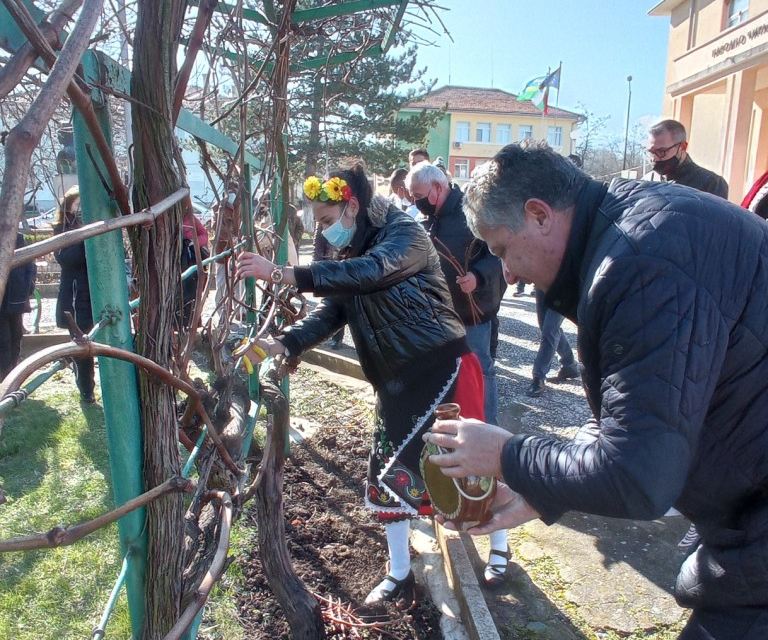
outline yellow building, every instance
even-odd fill
[[[547,141],[557,151],[566,155],[574,153],[571,133],[583,119],[581,115],[551,106],[546,115],[529,101],[518,101],[516,95],[496,89],[445,86],[407,104],[400,110],[400,117],[408,117],[409,113],[417,113],[424,109],[435,110],[446,108],[446,115],[430,133],[427,148],[433,161],[439,156],[443,158],[455,182],[461,185],[466,182],[475,166],[492,158],[504,145],[530,138]]]
[[[768,0],[664,0],[649,10],[649,15],[669,17],[670,30],[664,110],[665,117],[680,121],[688,130],[691,155],[696,162],[722,175],[730,185],[729,196],[731,201],[739,203],[754,181],[768,169],[768,6]]]

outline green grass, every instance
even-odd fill
[[[43,533],[58,525],[73,526],[112,509],[112,491],[103,411],[100,405],[81,406],[71,370],[59,372],[20,407],[7,415],[0,440],[0,481],[9,499],[0,509],[0,540]],[[70,546],[30,552],[0,554],[0,640],[80,640],[89,638],[103,611],[122,565],[116,525],[111,525]],[[257,529],[234,523],[229,553],[234,559],[206,605],[198,637],[202,640],[246,640],[237,605],[237,594],[245,588],[240,559],[257,545]],[[316,375],[301,371],[293,377],[296,391],[292,396],[292,415],[315,415],[337,402],[353,405],[351,393],[339,387],[330,398],[325,385],[317,383]],[[107,639],[128,640],[132,633],[124,588],[106,628]],[[263,447],[265,410],[262,406],[254,438]]]
[[[44,533],[56,525],[73,525],[90,519],[113,508],[103,413],[100,406],[81,407],[71,371],[66,370],[58,374],[18,409],[8,415],[0,442],[0,480],[10,500],[0,507],[0,539]],[[98,621],[120,569],[121,560],[116,525],[111,525],[70,546],[37,551],[0,554],[0,638],[27,640],[88,638]],[[124,593],[107,627],[109,638],[130,638],[130,624]]]

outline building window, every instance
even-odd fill
[[[562,127],[556,126],[549,126],[548,131],[547,142],[550,147],[562,147]]]
[[[498,124],[496,134],[496,143],[504,145],[511,143],[511,124]]]
[[[469,159],[456,159],[454,162],[453,178],[457,179],[469,179]]]
[[[519,141],[522,141],[530,139],[533,137],[533,129],[532,125],[519,125],[518,130],[519,133],[518,138]]]
[[[476,142],[482,142],[489,143],[491,138],[491,123],[477,123],[476,134]]]
[[[732,27],[746,21],[748,18],[749,0],[730,0],[728,3],[728,16],[727,27]]]
[[[469,142],[470,136],[470,122],[456,122],[456,135],[455,142]]]

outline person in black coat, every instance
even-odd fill
[[[79,328],[86,334],[94,327],[84,241],[59,250],[55,252],[55,258],[61,267],[61,279],[56,309],[57,327],[70,329],[64,314],[69,311]],[[68,190],[59,206],[53,226],[54,235],[82,227],[83,222],[80,206],[79,188],[75,186]],[[87,404],[94,404],[94,358],[86,357],[74,360],[76,380],[82,401]]]
[[[29,298],[35,287],[36,267],[33,261],[10,270],[5,293],[0,306],[0,379],[4,378],[18,364],[22,338],[24,333],[23,314],[31,310],[29,304]],[[24,236],[18,232],[16,242],[16,249],[24,247]]]
[[[548,149],[510,145],[474,173],[466,190],[465,207],[470,225],[502,260],[511,285],[521,276],[546,292],[545,304],[577,323],[585,391],[594,417],[571,443],[551,436],[513,435],[494,426],[440,421],[426,440],[454,451],[431,459],[452,476],[503,474],[491,524],[469,531],[478,534],[540,518],[549,525],[569,510],[620,518],[656,520],[674,508],[696,525],[700,540],[681,567],[675,588],[677,603],[694,610],[680,638],[687,640],[761,640],[768,637],[768,298],[768,224],[718,196],[675,184],[615,179],[610,186],[593,180],[566,159]]]
[[[659,175],[663,180],[686,186],[727,199],[728,199],[728,184],[721,176],[695,163],[687,152],[688,147],[687,134],[685,128],[680,122],[673,120],[664,120],[650,128],[647,153],[653,160],[653,171],[644,179],[657,179]]]

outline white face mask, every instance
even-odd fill
[[[341,214],[340,218],[326,229],[322,231],[322,234],[331,245],[338,249],[342,249],[350,245],[356,229],[356,223],[353,222],[352,226],[348,229],[344,227],[341,221],[347,211],[346,205]]]

